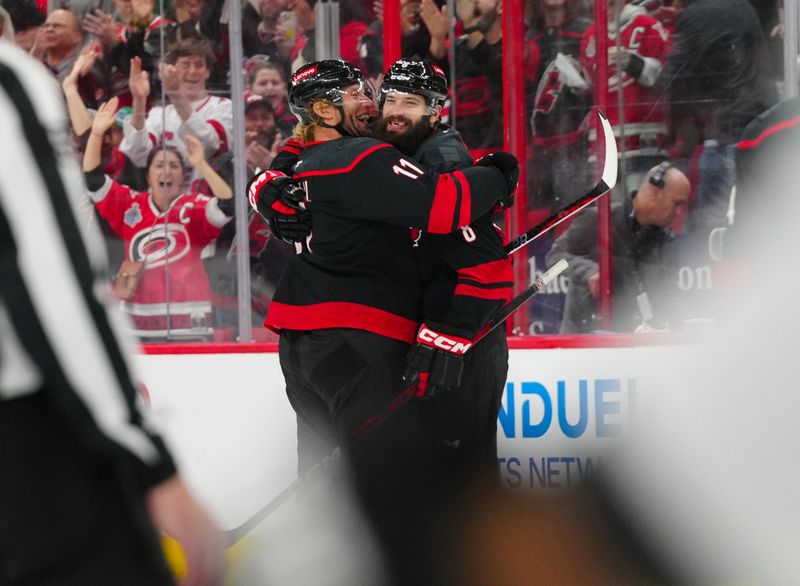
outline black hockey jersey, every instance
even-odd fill
[[[511,298],[513,283],[513,273],[511,263],[503,246],[501,232],[492,222],[491,215],[487,214],[453,233],[444,235],[417,232],[415,240],[423,287],[423,314],[426,325],[440,331],[471,339],[484,327],[491,316]],[[458,132],[443,128],[424,141],[413,155],[414,159],[436,172],[449,172],[472,165],[472,159]]]
[[[508,189],[500,171],[490,167],[474,167],[443,175],[431,174],[388,144],[369,138],[342,138],[333,141],[308,143],[295,167],[294,177],[304,182],[312,218],[313,232],[308,243],[310,250],[290,260],[270,306],[265,325],[275,330],[285,329],[354,328],[408,342],[413,342],[421,315],[421,295],[418,271],[408,232],[409,227],[442,234],[451,232],[487,213]]]

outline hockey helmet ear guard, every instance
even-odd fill
[[[379,104],[379,110],[383,108],[386,96],[389,92],[399,92],[420,95],[426,98],[431,115],[435,106],[443,104],[448,91],[448,84],[446,76],[441,68],[428,60],[418,61],[400,59],[393,64],[386,73],[381,86],[378,98]]]
[[[298,68],[291,76],[289,80],[288,98],[291,111],[298,118],[301,123],[311,123],[310,109],[313,102],[319,99],[327,99],[333,104],[342,107],[342,89],[358,84],[364,89],[371,86],[359,69],[344,61],[331,59],[313,62]],[[366,95],[366,91],[361,91]]]

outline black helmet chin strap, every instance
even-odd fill
[[[318,125],[327,128],[335,130],[344,136],[353,136],[350,132],[345,129],[343,125],[344,116],[344,108],[340,105],[335,105],[340,113],[340,120],[336,125],[331,125],[322,121],[318,121]]]

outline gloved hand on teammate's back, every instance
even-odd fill
[[[513,154],[499,150],[498,152],[490,153],[478,159],[475,164],[479,166],[490,166],[499,170],[504,176],[506,180],[508,191],[507,195],[499,202],[502,207],[507,208],[511,207],[514,202],[514,196],[520,175],[519,165],[517,159]]]
[[[252,178],[248,186],[248,197],[251,207],[259,213],[269,225],[273,235],[289,243],[303,243],[311,233],[311,221],[310,212],[303,207],[307,195],[301,186],[283,173],[276,171],[265,171]]]
[[[417,397],[421,399],[426,399],[434,396],[440,391],[452,389],[459,386],[464,367],[463,356],[472,345],[471,340],[433,330],[422,324],[418,331],[416,342],[407,356],[406,367],[403,378],[406,385],[418,384]]]

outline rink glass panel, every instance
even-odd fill
[[[479,46],[480,54],[471,56],[468,37],[457,20],[452,52],[439,57],[449,74],[453,90],[444,118],[461,133],[475,157],[495,149],[517,150],[508,142],[503,94],[513,74],[524,87],[525,146],[518,154],[526,169],[517,196],[516,225],[501,215],[496,219],[511,239],[586,192],[597,182],[599,170],[594,152],[594,134],[587,122],[597,97],[592,48],[597,46],[594,2],[566,2],[568,18],[560,25],[548,25],[542,2],[529,0],[522,5],[524,17],[522,38],[513,44],[515,69],[506,67],[501,48],[508,42],[504,32],[496,47]],[[650,323],[653,328],[688,333],[707,327],[714,317],[714,292],[720,254],[720,228],[727,222],[724,215],[693,229],[699,185],[728,203],[730,156],[704,135],[703,119],[687,114],[677,121],[670,114],[693,111],[691,100],[703,102],[710,109],[720,100],[719,92],[709,86],[706,96],[696,91],[683,108],[669,101],[674,93],[661,87],[635,89],[638,82],[626,73],[620,94],[615,70],[609,66],[605,109],[620,136],[620,180],[610,198],[613,205],[625,205],[647,170],[666,158],[686,173],[692,184],[691,210],[674,220],[674,236],[656,262],[646,256],[637,264],[637,273],[670,273],[657,290],[645,291],[653,312],[658,299],[670,300],[669,312]],[[261,324],[283,267],[293,253],[291,247],[270,237],[268,228],[253,221],[253,216],[231,220],[214,246],[202,253],[202,271],[195,278],[208,280],[212,313],[196,321],[197,333],[167,333],[157,341],[237,341],[242,319],[249,319],[254,340],[276,339]],[[232,186],[246,184],[260,155],[247,147],[259,131],[262,144],[271,146],[277,130],[286,139],[294,122],[276,93],[274,76],[267,71],[260,80],[247,75],[266,61],[279,62],[290,48],[289,59],[298,59],[289,46],[299,38],[307,12],[282,10],[278,2],[243,3],[241,30],[244,84],[247,94],[265,93],[271,106],[261,114],[260,129],[247,128],[232,121],[224,150],[208,158]],[[166,26],[153,27],[144,48],[157,54],[168,47],[176,34],[191,35],[193,19],[199,18],[199,35],[210,42],[217,60],[208,79],[208,95],[245,101],[243,96],[231,96],[230,32],[238,23],[220,24],[222,1],[208,0],[198,5],[192,0],[155,3],[154,11],[162,18],[178,22],[180,33]],[[379,27],[365,28],[374,21],[371,3],[355,0],[341,26],[358,33],[358,42],[342,40],[341,52],[375,78],[384,65]],[[563,275],[529,303],[512,331],[520,335],[552,334],[561,331],[565,301],[572,283]],[[782,38],[771,34],[776,12],[764,9],[760,15],[769,74],[759,77],[759,83],[773,86],[778,96],[788,95],[783,84]],[[546,269],[549,250],[572,223],[567,221],[516,254],[515,264],[526,263],[517,291]],[[616,303],[622,283],[637,283],[637,274],[616,275],[610,295],[613,311],[635,315],[623,325],[609,327],[598,311],[589,311],[583,332],[628,331],[645,321],[634,316],[645,308],[634,294],[634,308]],[[419,57],[427,48],[418,3],[400,0],[405,38],[403,57]],[[647,48],[664,67],[672,47],[676,2],[665,1],[654,17],[668,36],[665,47]],[[640,49],[646,32],[629,25],[620,35],[609,35],[608,46],[613,51]],[[125,245],[105,228],[112,274],[124,259]],[[97,103],[124,90],[125,75],[118,72],[93,97]],[[276,11],[276,44],[259,27],[261,12]],[[231,161],[235,140],[243,143],[248,163],[244,175]],[[169,293],[179,287],[165,283],[164,319],[173,314],[172,308],[181,301]],[[152,106],[167,100],[155,73],[151,76]],[[249,291],[249,311],[241,311],[238,290],[244,285]],[[243,253],[235,243],[240,230],[246,230],[249,249]],[[612,266],[627,266],[619,252],[612,251]],[[611,29],[617,26],[613,2],[608,2]],[[272,110],[274,130],[264,130],[265,122]],[[480,26],[491,27],[489,14]],[[246,254],[247,260],[237,262],[237,254]],[[500,12],[512,9],[509,0]],[[611,227],[597,226],[600,233]],[[581,300],[590,307],[593,299]]]

